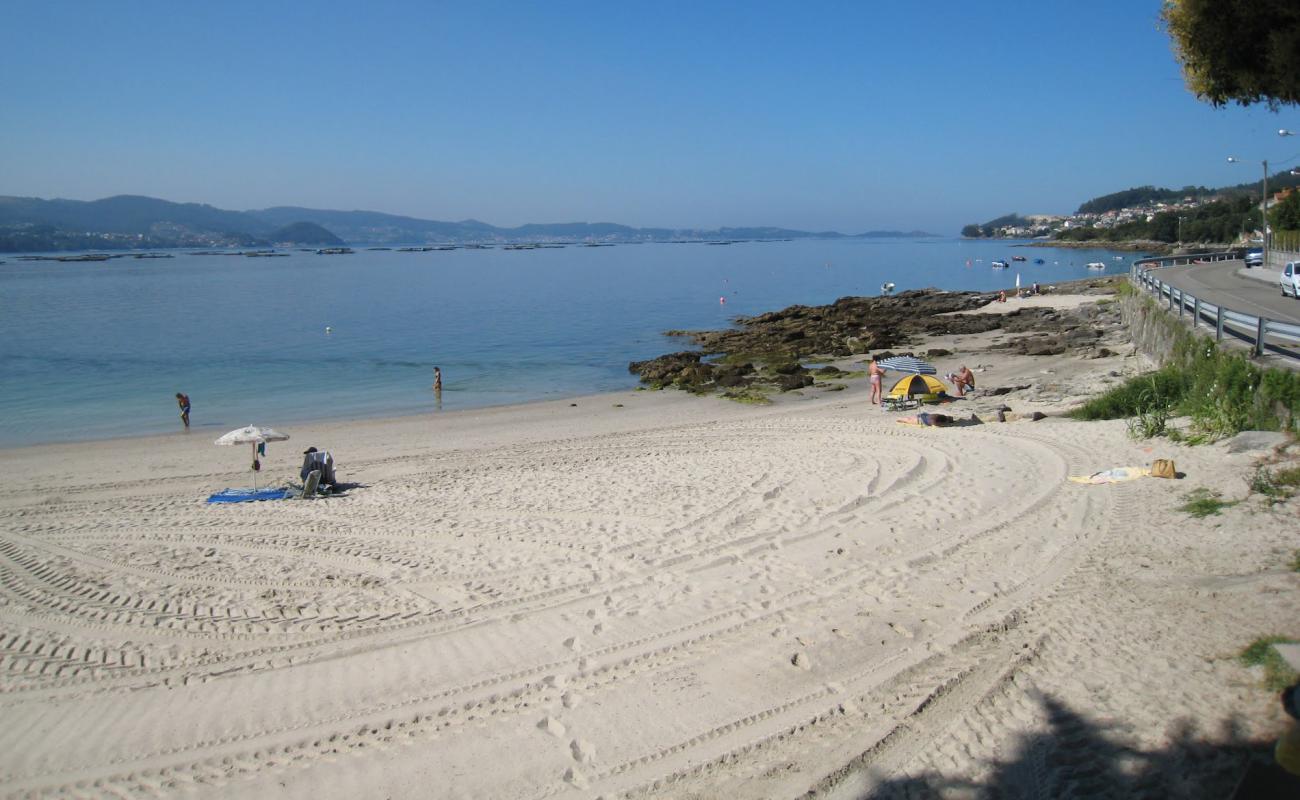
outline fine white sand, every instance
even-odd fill
[[[1218,742],[1232,719],[1245,735],[1266,736],[1281,722],[1275,700],[1233,656],[1258,635],[1298,633],[1300,576],[1287,569],[1300,530],[1295,505],[1242,504],[1202,521],[1175,510],[1196,486],[1243,498],[1255,453],[1130,440],[1123,422],[1081,423],[1060,419],[943,429],[911,429],[868,403],[861,378],[839,392],[816,386],[763,408],[669,392],[630,392],[503,409],[289,428],[292,442],[270,444],[263,480],[294,481],[306,445],[333,451],[341,480],[362,484],[334,499],[205,505],[209,492],[247,484],[247,450],[214,447],[208,434],[0,450],[0,788],[13,795],[360,798],[704,797],[857,797],[926,785],[952,797],[999,785],[1027,797],[1088,794],[1162,756],[1190,786],[1214,756],[1180,759],[1189,742]],[[1029,385],[1008,395],[953,403],[949,413],[1055,410],[1146,366],[1126,345],[1110,359],[1034,358],[971,352],[988,338],[964,337],[939,373],[969,362],[981,387]],[[1173,456],[1185,478],[1084,487],[1066,476],[1148,462]]]

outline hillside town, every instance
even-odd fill
[[[980,226],[967,226],[962,232],[963,237],[980,236],[985,238],[1040,239],[1075,238],[1070,234],[1085,229],[1108,231],[1128,225],[1154,223],[1161,214],[1171,214],[1180,228],[1178,240],[1182,241],[1181,222],[1194,220],[1198,211],[1213,213],[1204,207],[1232,199],[1242,202],[1245,195],[1238,193],[1189,194],[1174,200],[1145,202],[1103,211],[1080,211],[1072,214],[1058,215],[1047,214],[1007,215]],[[1243,240],[1258,239],[1261,234],[1260,202],[1256,193],[1254,202],[1248,205],[1239,238]],[[1270,213],[1297,189],[1293,186],[1284,186],[1268,195],[1267,208]]]

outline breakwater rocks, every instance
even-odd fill
[[[997,331],[1034,335],[1011,337],[994,347],[1027,355],[1051,355],[1094,348],[1104,329],[1118,325],[1118,312],[1092,305],[1075,310],[1028,307],[997,314],[973,313],[997,299],[993,293],[928,290],[913,290],[887,297],[844,297],[827,306],[795,306],[757,316],[736,318],[737,328],[712,331],[670,331],[666,334],[690,340],[699,350],[677,352],[629,364],[629,370],[652,388],[672,387],[698,393],[719,392],[743,399],[752,392],[789,391],[849,375],[833,365],[810,369],[802,362],[829,360],[869,354],[884,358],[903,348],[915,347],[924,337]],[[1110,293],[1105,281],[1080,282],[1094,291]],[[923,351],[916,355],[942,356],[947,353]]]

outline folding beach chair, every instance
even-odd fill
[[[300,498],[301,499],[309,499],[315,497],[320,483],[321,474],[321,470],[313,470],[308,473]]]

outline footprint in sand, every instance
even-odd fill
[[[595,755],[595,748],[591,743],[579,738],[575,738],[570,743],[570,748],[573,759],[579,763],[584,764],[589,764],[594,761]]]
[[[566,731],[566,727],[560,722],[553,717],[547,716],[540,721],[537,726],[540,730],[557,738],[564,738]]]

